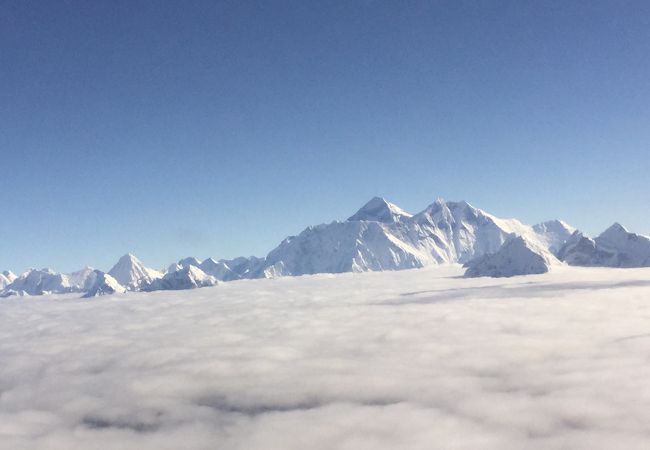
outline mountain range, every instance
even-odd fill
[[[184,289],[212,286],[224,281],[255,278],[266,278],[324,273],[358,272],[408,269],[440,264],[460,263],[467,267],[466,276],[507,276],[546,272],[556,265],[566,264],[582,266],[637,267],[650,266],[650,238],[630,232],[617,222],[593,240],[561,220],[552,220],[531,226],[514,219],[501,219],[463,201],[451,202],[438,199],[418,213],[412,214],[381,198],[375,197],[346,220],[308,227],[298,235],[287,237],[265,257],[241,257],[229,260],[185,258],[160,271],[147,267],[132,254],[125,255],[106,273],[88,267],[70,274],[61,274],[48,269],[30,270],[17,277],[8,270],[0,275],[0,296],[77,292],[92,296],[126,291]]]

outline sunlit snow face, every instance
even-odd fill
[[[650,417],[649,374],[650,269],[621,270],[564,268],[550,274],[509,279],[462,279],[459,266],[390,273],[350,274],[236,282],[193,291],[140,293],[86,300],[71,297],[4,299],[0,304],[0,447],[15,449],[78,449],[95,447],[129,449],[283,449],[580,448],[645,448]]]

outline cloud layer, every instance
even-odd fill
[[[444,267],[411,271],[242,281],[193,291],[140,293],[86,300],[66,296],[1,300],[0,308],[0,448],[86,449],[101,443],[102,448],[137,449],[332,449],[531,448],[646,448],[650,433],[650,269],[626,270],[562,268],[550,274],[503,280],[459,278],[460,267]]]

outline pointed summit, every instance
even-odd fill
[[[615,223],[593,240],[599,249],[613,254],[614,258],[607,264],[616,267],[646,267],[650,266],[650,237],[630,232],[619,223]]]
[[[601,234],[599,237],[608,236],[614,236],[629,233],[627,229],[624,226],[617,222],[615,222],[608,228],[603,232]]]
[[[412,217],[412,214],[408,213],[397,206],[380,197],[374,197],[368,202],[352,216],[346,220],[351,221],[372,221],[386,223],[391,223],[400,222],[408,218]]]
[[[119,260],[108,273],[111,276],[121,285],[131,290],[137,289],[142,283],[149,283],[155,279],[163,277],[161,273],[153,269],[148,268],[136,257],[132,254],[128,253],[119,259]]]
[[[485,276],[494,277],[510,277],[520,275],[539,274],[548,272],[550,267],[561,263],[555,257],[546,250],[527,240],[521,236],[517,236],[504,243],[502,247],[496,253],[485,255],[469,262],[464,266],[467,267],[464,277],[481,277]]]

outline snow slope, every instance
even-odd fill
[[[67,274],[69,280],[71,285],[77,290],[81,292],[87,291],[93,283],[95,278],[95,269],[87,266],[81,270]]]
[[[506,242],[496,253],[484,255],[465,264],[466,269],[465,277],[510,277],[520,275],[542,274],[548,272],[552,266],[561,264],[561,262],[545,248],[537,246],[533,243],[529,242],[521,236],[517,236]]]
[[[329,273],[399,270],[449,263],[464,263],[484,255],[497,252],[512,235],[521,236],[537,247],[556,251],[566,240],[574,229],[562,221],[551,221],[532,227],[513,219],[498,218],[465,202],[449,202],[439,199],[418,214],[412,215],[382,198],[373,198],[345,222],[337,222],[309,227],[297,236],[289,236],[275,249],[270,252],[254,271],[250,271],[246,278]]]
[[[271,277],[293,275],[391,270],[424,266],[423,260],[426,256],[393,236],[390,229],[382,222],[348,221],[310,227],[297,236],[287,238],[274,250],[270,252],[266,258],[262,270],[255,273],[254,277]]]
[[[558,253],[558,257],[571,265],[584,266],[625,267],[650,267],[650,238],[630,232],[621,225],[616,223],[595,238],[592,239],[578,232],[574,233]]]
[[[125,293],[126,289],[121,285],[110,275],[98,270],[94,270],[91,276],[88,277],[89,283],[83,298],[88,298],[116,294]]]
[[[79,292],[79,289],[72,283],[67,275],[55,272],[50,269],[45,268],[40,270],[31,269],[18,277],[12,282],[6,286],[2,294],[3,296],[10,295],[40,295],[54,293],[60,293]]]
[[[141,289],[146,291],[167,290],[178,290],[199,288],[200,287],[215,286],[218,282],[215,278],[205,273],[200,269],[192,265],[179,266],[177,270],[168,272],[161,278],[155,279],[150,282],[141,284]]]
[[[612,253],[614,257],[607,265],[614,267],[645,267],[650,266],[650,237],[631,233],[620,224],[616,223],[595,238],[595,242],[598,248],[606,252]]]
[[[608,266],[613,259],[614,254],[598,248],[595,241],[577,230],[566,242],[557,254],[558,258],[570,265],[581,266]]]
[[[533,230],[539,235],[539,241],[543,243],[548,250],[550,250],[553,254],[557,254],[562,247],[569,239],[576,230],[575,228],[561,220],[550,220],[533,226]]]
[[[412,214],[408,213],[400,208],[396,205],[385,200],[385,199],[378,197],[374,197],[353,215],[347,221],[374,221],[386,223],[391,223],[400,222],[408,219],[412,217]]]
[[[142,284],[149,284],[154,280],[162,277],[163,274],[153,269],[146,267],[138,258],[131,254],[126,254],[112,267],[108,273],[121,285],[125,287],[129,290],[137,290]]]
[[[0,320],[1,448],[14,449],[75,450],[93,448],[130,450],[171,449],[269,450],[520,449],[647,449],[650,400],[648,391],[650,342],[650,269],[619,270],[562,266],[546,274],[502,279],[481,278],[463,279],[460,266],[443,266],[396,272],[326,275],[268,280],[245,280],[212,288],[106,296],[87,300],[66,296],[3,299]]]
[[[207,274],[212,276],[216,279],[220,281],[230,281],[242,278],[241,276],[231,269],[227,263],[223,260],[217,261],[212,258],[206,258],[198,267],[202,270]]]

